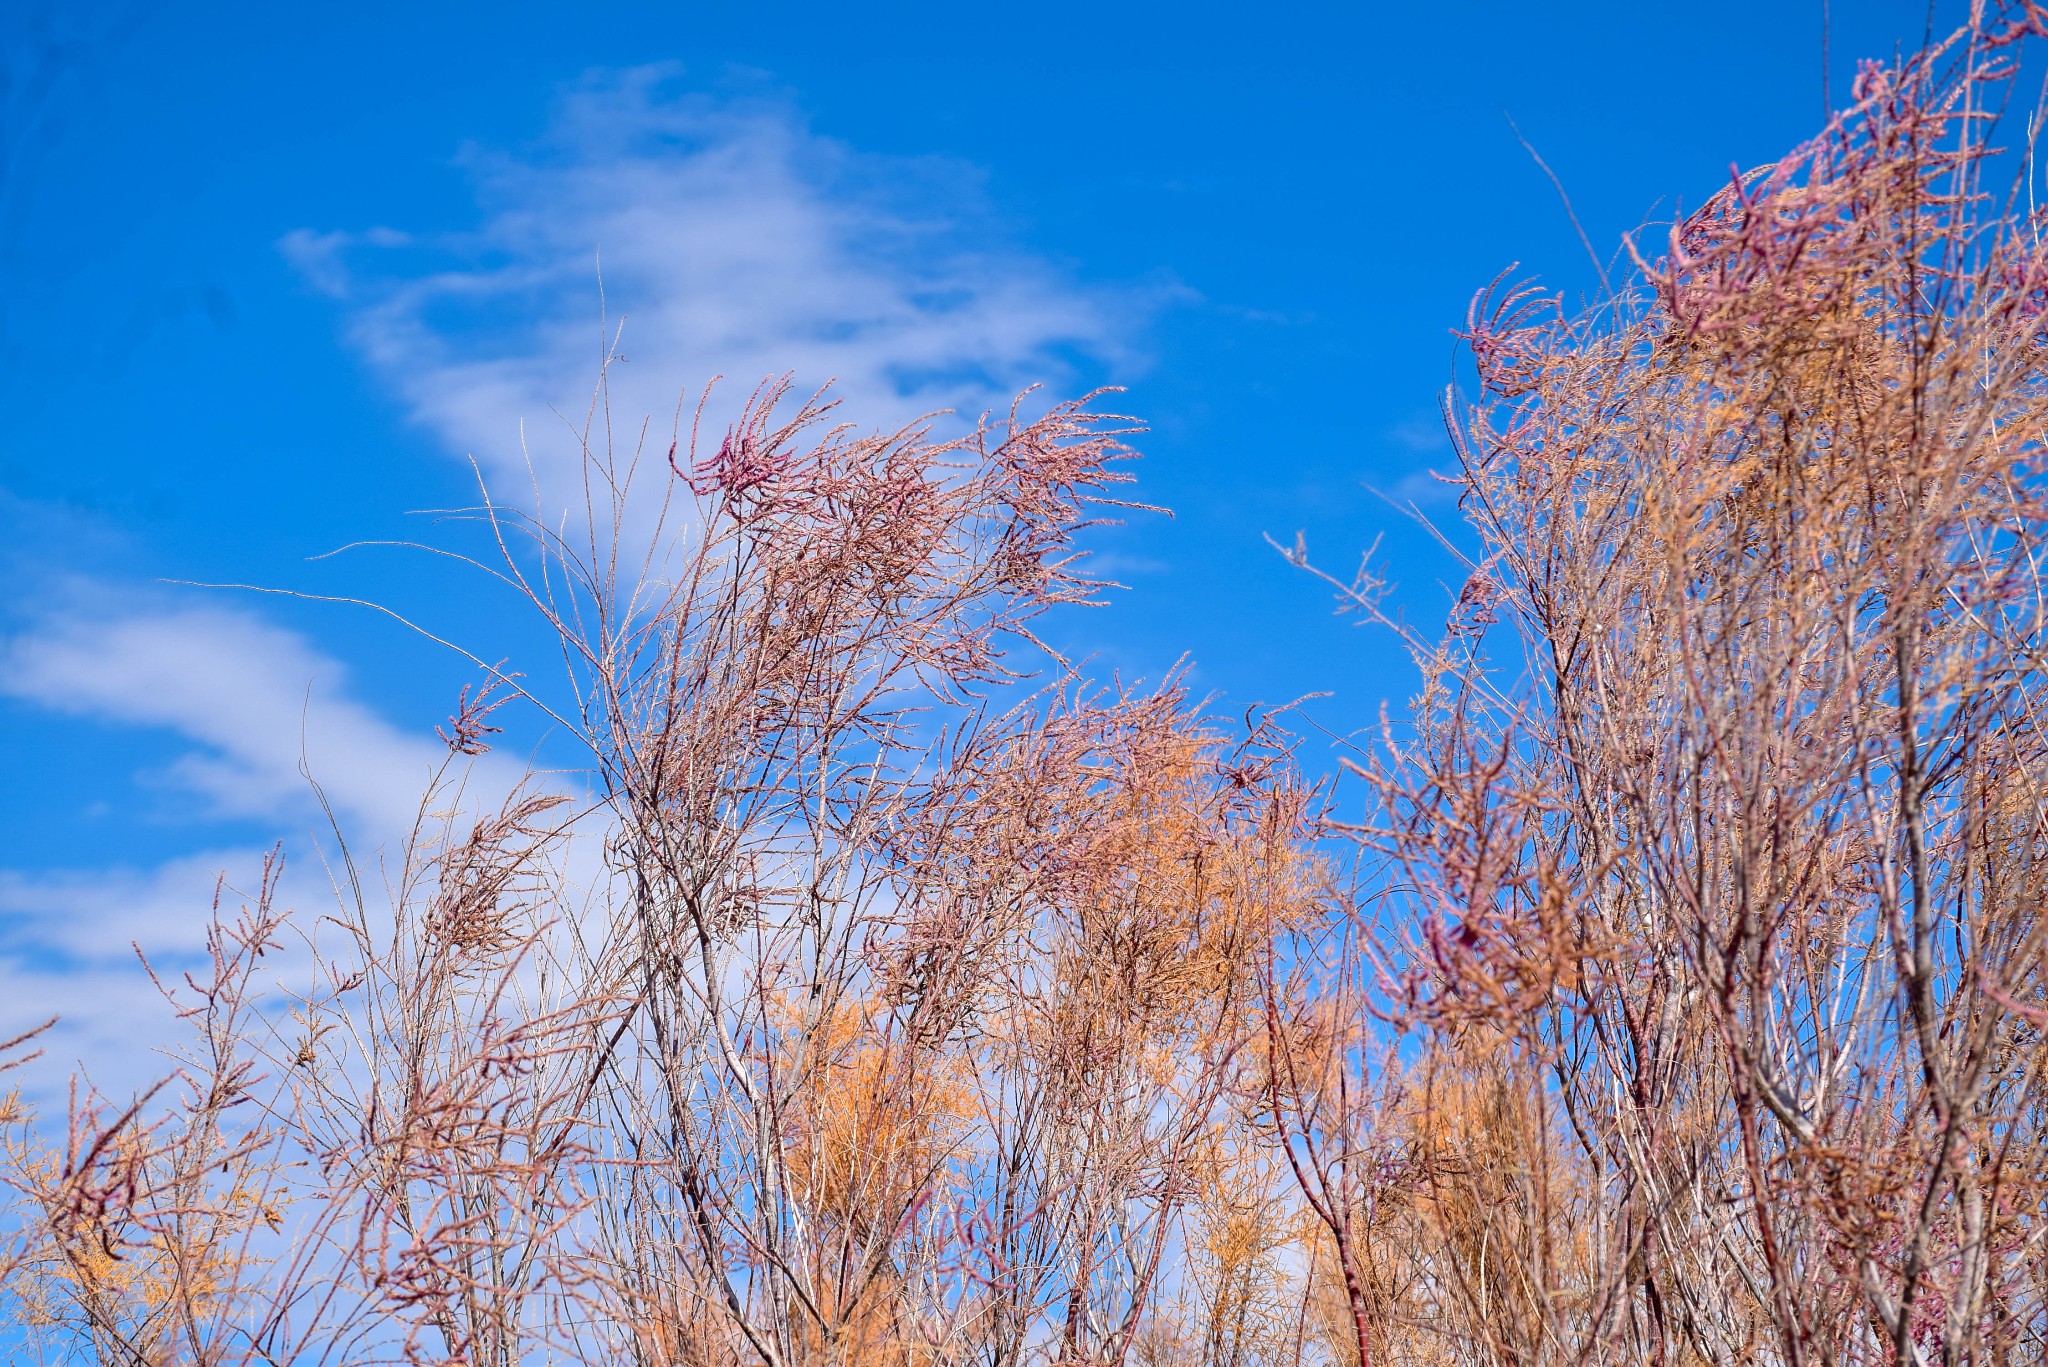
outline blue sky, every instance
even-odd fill
[[[216,871],[245,882],[272,840],[302,843],[317,819],[298,769],[303,752],[349,823],[374,834],[400,822],[467,668],[366,611],[166,583],[221,580],[381,600],[492,652],[532,647],[517,619],[477,583],[390,551],[307,559],[353,541],[420,534],[408,511],[469,501],[467,455],[500,477],[520,470],[520,421],[542,470],[561,468],[551,406],[584,401],[598,352],[597,268],[625,328],[629,401],[661,411],[716,370],[748,385],[770,370],[841,380],[850,418],[879,422],[929,406],[983,407],[1040,380],[1058,394],[1123,383],[1121,407],[1149,421],[1139,494],[1175,511],[1102,536],[1104,563],[1131,587],[1108,609],[1055,622],[1054,637],[1102,673],[1154,679],[1185,653],[1227,707],[1328,690],[1313,715],[1338,732],[1366,724],[1409,685],[1393,643],[1331,617],[1329,596],[1262,542],[1298,532],[1340,571],[1377,535],[1415,620],[1436,624],[1458,572],[1368,485],[1451,517],[1427,471],[1450,460],[1435,413],[1467,300],[1510,262],[1569,293],[1589,289],[1594,271],[1527,140],[1558,175],[1597,249],[1815,131],[1824,112],[1821,3],[1320,5],[143,5],[24,2],[0,17],[7,81],[0,98],[0,700],[0,1034],[60,1007],[79,1018],[65,1048],[104,1053],[139,1027],[130,939],[169,955],[191,948]],[[1855,58],[1918,44],[1924,4],[1833,0],[1830,80],[1845,93]]]

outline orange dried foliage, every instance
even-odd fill
[[[1818,139],[1688,214],[1627,287],[1581,317],[1523,290],[1482,296],[1466,329],[1478,392],[1451,407],[1474,557],[1441,637],[1404,628],[1371,573],[1346,590],[1411,648],[1423,681],[1413,708],[1354,763],[1366,811],[1342,825],[1273,716],[1226,727],[1170,680],[1155,692],[1093,691],[1032,634],[1042,612],[1095,599],[1080,541],[1118,500],[1130,423],[1066,403],[938,439],[926,425],[864,435],[768,383],[721,439],[618,449],[590,428],[588,525],[481,504],[474,527],[562,648],[561,686],[495,668],[444,729],[449,760],[378,880],[342,845],[333,916],[279,906],[275,863],[238,913],[216,904],[206,962],[162,989],[187,1031],[174,1083],[122,1106],[82,1089],[57,1127],[8,1098],[0,1172],[12,1194],[0,1294],[35,1352],[113,1364],[628,1362],[646,1367],[1304,1367],[1308,1364],[1988,1364],[2035,1360],[2048,1337],[2048,1049],[2048,799],[2044,727],[2048,221],[1989,206],[1985,110],[2018,36],[2048,34],[2048,12],[2026,6],[1859,82],[1855,104]],[[543,775],[490,803],[468,792],[509,699],[580,748],[586,787]]]

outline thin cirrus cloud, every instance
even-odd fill
[[[268,817],[306,807],[312,797],[306,774],[314,775],[338,813],[381,833],[403,830],[443,752],[433,740],[404,733],[340,691],[343,668],[300,637],[245,610],[189,607],[147,614],[48,618],[8,643],[0,657],[0,693],[56,711],[113,723],[173,730],[196,745],[165,776],[207,801],[214,814],[225,817]]]
[[[344,668],[301,637],[247,610],[209,606],[115,610],[88,590],[0,645],[0,696],[110,725],[168,730],[190,744],[185,754],[153,779],[197,798],[203,815],[257,821],[292,848],[278,895],[304,911],[331,901],[335,893],[303,837],[332,815],[365,861],[396,852],[419,814],[422,793],[449,758],[442,742],[398,728],[344,691]],[[138,951],[164,968],[181,969],[203,953],[206,922],[223,878],[231,885],[222,900],[229,919],[260,881],[267,851],[261,845],[205,846],[146,869],[127,864],[75,869],[0,868],[0,1039],[54,1015],[64,1022],[48,1045],[61,1062],[83,1060],[96,1080],[117,1090],[153,1078],[158,1063],[135,1053],[135,1041],[164,1037],[171,1012],[139,971]],[[519,766],[493,753],[477,760],[463,776],[470,800],[484,803],[511,788]],[[322,811],[309,778],[317,781],[328,810]]]
[[[62,1067],[83,1062],[91,1079],[114,1095],[147,1083],[162,1073],[163,1060],[138,1050],[139,1043],[167,1038],[173,1011],[146,978],[136,955],[141,952],[159,970],[184,968],[203,952],[207,914],[218,894],[230,921],[245,893],[222,887],[222,879],[246,879],[245,888],[260,880],[265,851],[251,847],[211,847],[143,869],[126,867],[30,872],[0,869],[0,1037],[10,1037],[54,1018],[60,1022],[56,1034],[38,1040],[58,1067],[31,1074],[29,1088],[40,1095],[62,1094]],[[287,899],[316,891],[309,875],[297,873]],[[170,971],[167,980],[182,985],[177,971]]]
[[[1005,405],[1027,385],[1069,383],[1079,367],[1129,369],[1138,362],[1132,339],[1152,312],[1187,292],[1175,286],[1084,287],[1048,261],[1011,246],[990,223],[971,174],[950,162],[864,155],[809,130],[784,104],[673,93],[675,70],[657,66],[592,78],[565,99],[549,139],[524,157],[472,155],[482,218],[474,232],[427,239],[387,228],[361,233],[298,231],[281,245],[309,283],[343,301],[353,342],[420,420],[458,454],[474,454],[489,474],[526,481],[530,461],[542,478],[575,460],[602,356],[615,337],[626,362],[610,369],[612,422],[632,438],[647,418],[664,453],[681,399],[722,373],[729,406],[765,377],[790,372],[805,391],[833,382],[850,421],[877,427],[945,408],[970,416]]]

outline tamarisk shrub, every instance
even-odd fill
[[[1097,601],[1077,539],[1120,509],[1129,422],[1069,402],[941,439],[927,425],[864,433],[770,382],[718,439],[613,443],[602,378],[584,443],[586,506],[569,522],[481,502],[470,561],[539,615],[564,672],[479,665],[414,828],[375,861],[337,840],[328,915],[284,907],[278,865],[216,906],[204,964],[157,981],[184,1031],[176,1072],[126,1104],[75,1084],[62,1119],[0,1102],[0,1297],[18,1358],[115,1364],[628,1363],[652,1367],[1257,1367],[1264,1364],[2007,1364],[2048,1355],[2048,941],[2048,731],[2044,731],[2048,219],[1995,171],[1993,110],[2048,12],[2030,5],[1858,79],[1851,106],[1783,162],[1735,177],[1588,312],[1497,282],[1464,329],[1478,389],[1450,405],[1471,571],[1440,637],[1407,629],[1372,572],[1338,587],[1402,639],[1422,671],[1416,701],[1355,764],[1365,809],[1340,827],[1272,714],[1225,726],[1170,679],[1152,691],[1089,685],[1033,635],[1045,611]],[[486,758],[511,700],[551,726],[577,767],[505,781]]]
[[[1677,225],[1630,285],[1581,315],[1526,288],[1493,288],[1476,301],[1466,333],[1479,392],[1449,411],[1460,454],[1461,508],[1478,548],[1442,641],[1408,637],[1425,676],[1416,711],[1361,768],[1376,802],[1355,835],[1387,861],[1387,897],[1324,974],[1354,998],[1313,1081],[1288,1078],[1274,1105],[1360,1306],[1389,1359],[1473,1362],[2001,1363],[2039,1360],[2048,1347],[2044,1282],[2044,878],[2048,878],[2044,419],[2048,419],[2048,222],[1997,165],[1991,140],[2019,42],[2048,28],[2030,5],[2017,20],[1986,17],[1911,61],[1861,69],[1852,106],[1779,164],[1743,174]],[[1374,1270],[1385,1227],[1414,1249],[1404,1280]],[[1380,1132],[1398,1209],[1359,1164]],[[1353,604],[1393,620],[1371,575],[1348,586]],[[1404,1097],[1393,1113],[1363,1107],[1373,1088]],[[1388,1032],[1413,1031],[1406,1053],[1389,1057]]]
[[[1217,1173],[1251,1171],[1237,1101],[1261,964],[1276,933],[1327,913],[1327,874],[1303,843],[1314,803],[1272,727],[1238,735],[1208,721],[1175,681],[1152,693],[1094,690],[1063,674],[1020,686],[1039,613],[1095,598],[1074,540],[1116,493],[1129,425],[1072,402],[939,441],[923,426],[864,436],[768,384],[710,451],[681,431],[668,449],[586,444],[590,514],[572,530],[486,502],[472,515],[492,557],[470,557],[538,612],[563,654],[564,687],[495,667],[442,731],[449,760],[380,877],[340,844],[334,912],[312,919],[281,906],[274,865],[241,911],[218,907],[208,970],[160,984],[190,1032],[184,1064],[162,1091],[126,1108],[81,1092],[58,1140],[12,1103],[1,1172],[16,1195],[4,1295],[28,1352],[102,1363],[1022,1364],[1129,1361],[1181,1319],[1214,1344],[1246,1342],[1255,1271],[1274,1263],[1275,1189],[1252,1251],[1212,1238],[1228,1295],[1182,1270],[1187,1228],[1230,1218]],[[503,795],[478,768],[508,697],[535,708],[584,751],[587,785],[535,773]]]

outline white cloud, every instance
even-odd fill
[[[307,776],[319,782],[374,897],[381,882],[378,861],[396,859],[415,823],[423,795],[449,756],[438,738],[400,729],[345,693],[343,667],[298,635],[244,610],[209,606],[115,609],[89,585],[74,585],[60,613],[46,617],[0,645],[0,694],[108,723],[168,730],[192,744],[165,776],[206,799],[215,815],[258,819],[285,840],[288,857],[278,895],[307,928],[338,896],[312,838],[324,823]],[[155,1078],[163,1065],[137,1043],[173,1037],[172,1011],[150,986],[134,954],[140,947],[172,980],[203,957],[205,929],[220,879],[230,884],[222,905],[228,919],[260,882],[266,851],[258,846],[204,849],[142,870],[118,861],[108,868],[0,870],[0,1039],[56,1014],[64,1018],[31,1087],[60,1090],[64,1068],[81,1059],[99,1084],[116,1092]],[[499,801],[519,779],[522,768],[507,756],[492,753],[464,763],[461,792],[435,804],[469,809]]]
[[[297,635],[246,612],[212,607],[192,607],[129,615],[101,616],[88,609],[43,621],[0,647],[0,692],[56,711],[175,731],[200,747],[174,765],[170,776],[206,798],[219,815],[272,818],[309,809],[313,797],[305,775],[315,778],[340,814],[384,836],[407,829],[423,789],[446,753],[436,741],[400,731],[342,692],[344,668]]]
[[[95,1081],[112,1093],[153,1081],[164,1065],[144,1044],[172,1037],[173,1012],[150,984],[135,954],[139,947],[174,985],[180,971],[201,961],[208,913],[222,875],[253,884],[262,869],[262,850],[225,847],[191,854],[147,870],[125,868],[43,872],[0,871],[0,1037],[9,1037],[53,1017],[61,1018],[57,1032],[38,1041],[47,1058],[28,1075],[32,1092],[60,1094],[68,1067],[85,1061]],[[239,900],[230,892],[223,905],[231,914]]]
[[[566,100],[549,143],[525,158],[475,157],[484,221],[474,234],[439,241],[423,263],[412,239],[386,228],[359,235],[299,232],[282,244],[313,284],[347,299],[352,338],[423,422],[496,476],[526,480],[518,426],[522,419],[544,482],[578,451],[568,428],[584,424],[609,327],[627,318],[612,379],[612,419],[628,439],[650,415],[663,453],[680,396],[722,372],[733,404],[764,377],[793,370],[803,391],[836,379],[850,421],[874,427],[943,407],[975,415],[1034,383],[1068,384],[1076,355],[1127,363],[1130,331],[1165,292],[1082,288],[1046,261],[1007,247],[987,224],[971,174],[945,162],[865,156],[810,131],[782,105],[670,94],[674,72],[652,67],[594,80]],[[599,257],[610,324],[600,318]]]
[[[0,909],[19,919],[10,924],[3,938],[10,949],[31,949],[41,956],[77,963],[133,963],[132,943],[144,944],[150,951],[187,956],[203,950],[205,917],[218,881],[225,873],[240,877],[261,870],[263,850],[227,847],[182,856],[145,871],[128,868],[31,874],[0,870]]]

